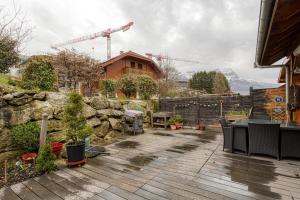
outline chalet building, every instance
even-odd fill
[[[105,79],[110,79],[117,80],[121,77],[126,74],[132,74],[137,75],[141,74],[148,75],[155,80],[157,80],[163,77],[163,73],[157,64],[151,59],[131,51],[127,51],[129,52],[120,52],[120,55],[119,55],[104,62],[100,65],[103,67],[105,74]]]
[[[285,100],[286,118],[287,122],[295,122],[300,123],[300,0],[288,0],[290,1],[283,0],[262,0],[261,5],[256,52],[255,68],[281,68],[279,78],[279,82],[285,84],[284,91],[284,102]]]

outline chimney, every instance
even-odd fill
[[[120,55],[124,53],[124,51],[120,51]]]

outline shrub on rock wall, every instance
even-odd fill
[[[52,150],[49,144],[45,144],[40,148],[39,153],[36,162],[36,170],[40,173],[48,173],[57,169],[57,167],[54,162],[56,159],[55,155],[52,152]]]
[[[26,151],[37,151],[39,146],[39,139],[40,127],[38,123],[36,122],[28,122],[26,123],[17,125],[13,127],[12,131],[12,135],[13,143],[16,147]]]
[[[132,75],[125,75],[120,79],[119,79],[118,83],[118,87],[121,92],[128,98],[133,97],[135,97],[137,92],[137,85],[136,78]]]
[[[83,105],[84,105],[82,96],[76,93],[70,93],[68,101],[66,105],[65,104],[64,113],[64,117],[63,122],[64,120],[66,136],[67,140],[72,140],[73,144],[74,142],[75,144],[89,136],[92,132],[92,128],[87,125],[86,123],[86,119],[83,114]]]
[[[50,91],[54,89],[54,84],[56,80],[56,78],[54,68],[51,64],[51,63],[44,59],[39,58],[38,60],[37,58],[29,61],[22,76],[22,82],[21,84],[23,88],[28,89],[38,89],[48,91]]]
[[[149,100],[152,96],[156,94],[158,89],[157,83],[150,77],[146,75],[138,75],[137,78],[138,91],[141,98],[145,100]]]

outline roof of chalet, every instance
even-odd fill
[[[300,43],[300,0],[261,0],[260,19],[258,32],[257,47],[256,57],[259,65],[270,65],[274,63],[287,56],[291,55]]]
[[[132,51],[128,51],[128,52],[121,53],[121,54],[106,61],[102,63],[101,62],[101,66],[105,68],[106,67],[117,61],[122,59],[126,57],[131,57],[140,60],[145,61],[151,63],[157,73],[162,77],[163,75],[163,73],[161,69],[152,59],[142,55],[136,53]]]

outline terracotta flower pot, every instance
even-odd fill
[[[179,129],[183,127],[183,123],[177,123],[175,124],[177,129]]]
[[[24,164],[29,164],[33,163],[36,158],[37,158],[37,153],[32,152],[30,153],[26,153],[21,156],[21,158]]]
[[[50,144],[51,148],[54,155],[55,153],[56,157],[59,157],[60,154],[64,144],[61,142],[53,142],[51,143]]]
[[[197,124],[199,125],[196,125],[196,129],[199,130],[205,130],[205,125],[201,124]]]
[[[170,125],[171,130],[176,130],[177,129],[176,125]]]

